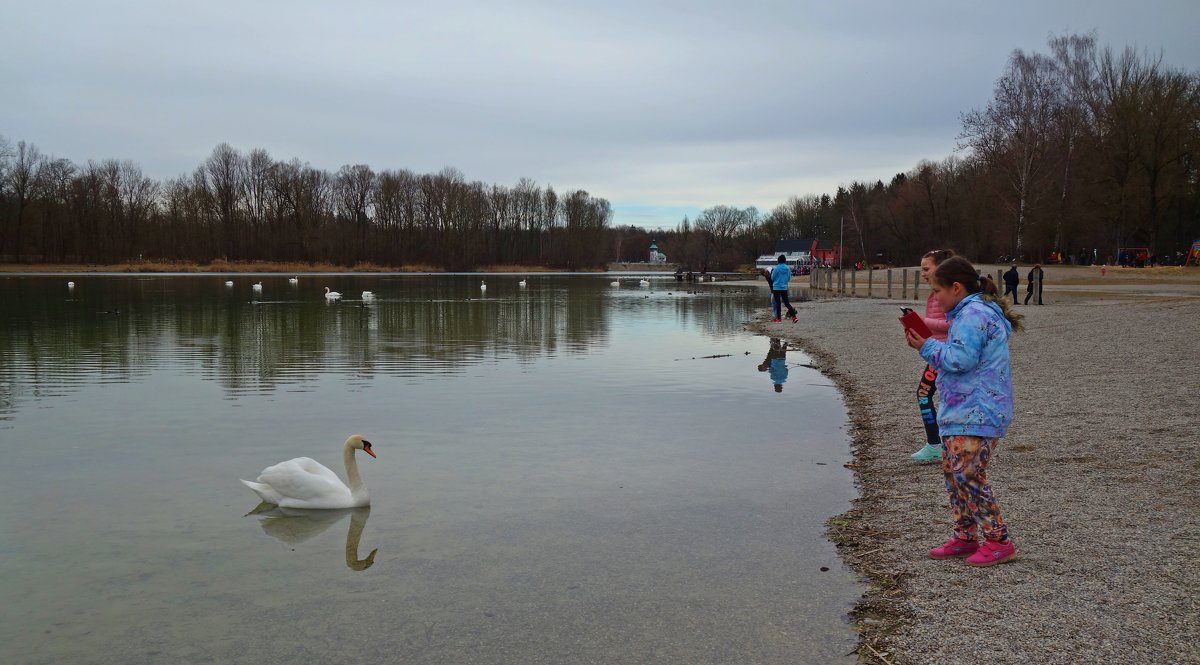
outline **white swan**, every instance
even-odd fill
[[[348,437],[343,447],[343,459],[349,486],[342,482],[334,472],[310,458],[300,457],[265,468],[254,482],[244,480],[240,481],[254,491],[264,502],[288,508],[323,509],[351,508],[369,505],[369,496],[358,470],[355,455],[355,450],[362,450],[375,458],[371,443],[358,434]]]
[[[649,286],[650,284],[649,280],[645,279],[641,279],[639,282],[640,287],[641,286]]]
[[[291,277],[293,278],[289,278],[288,282],[291,284],[297,284],[298,282],[298,277]]]
[[[72,281],[68,281],[67,283],[67,287],[70,289],[72,289],[75,287],[75,283]]]
[[[231,280],[227,281],[226,280],[225,285],[226,287],[230,287],[234,286],[234,282]]]
[[[374,292],[367,290],[369,291],[363,291],[361,295],[362,300],[367,301],[374,300],[375,296]]]
[[[252,285],[252,289],[255,291],[262,291],[263,287],[262,283],[260,282]]]
[[[338,300],[342,298],[342,294],[335,291],[331,291],[329,287],[325,286],[325,298],[328,300]]]
[[[518,282],[519,287],[523,287],[527,286],[527,282],[524,278]]]
[[[481,281],[481,285],[480,287],[481,291],[486,291],[487,287],[486,282]]]
[[[612,281],[611,283],[610,281],[610,286],[617,287],[619,287],[619,281]]]

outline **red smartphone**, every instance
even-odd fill
[[[902,316],[898,318],[905,328],[914,330],[917,334],[923,338],[929,338],[933,336],[932,332],[924,322],[922,317],[910,308],[902,307]]]

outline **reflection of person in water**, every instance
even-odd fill
[[[788,371],[786,360],[787,343],[775,338],[771,338],[768,353],[765,359],[758,367],[759,372],[769,372],[770,378],[774,385],[775,392],[782,392],[783,386],[787,379]]]

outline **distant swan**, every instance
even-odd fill
[[[527,286],[527,282],[524,278],[518,282],[519,286],[523,287]]]
[[[252,289],[255,291],[262,291],[263,287],[261,282],[252,285]]]
[[[640,287],[641,286],[649,286],[650,284],[649,280],[645,279],[641,279],[639,282]]]
[[[610,281],[610,286],[617,287],[619,287],[619,281],[612,281],[611,283]]]
[[[67,283],[67,287],[70,289],[72,289],[75,287],[75,283],[72,281],[68,281]]]
[[[368,300],[372,300],[375,298],[375,294],[371,291],[367,290],[362,292],[361,296],[364,301]]]
[[[487,287],[486,282],[482,282],[481,280],[481,285],[480,287],[481,291],[486,291]]]
[[[254,491],[264,502],[288,508],[325,509],[351,508],[369,505],[369,496],[358,470],[355,455],[355,450],[361,450],[375,458],[371,443],[359,435],[353,435],[347,439],[343,446],[343,460],[349,484],[348,486],[330,469],[307,457],[299,457],[265,468],[254,482],[244,480],[240,481]]]
[[[325,286],[325,298],[328,300],[338,300],[342,298],[342,294],[335,291],[331,291],[329,287]]]
[[[234,282],[231,280],[225,282],[225,286],[230,287],[234,286]]]
[[[293,278],[289,278],[288,282],[291,284],[297,284],[298,282],[298,277],[291,277]]]

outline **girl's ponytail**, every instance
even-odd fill
[[[1000,307],[1004,316],[1010,323],[1014,331],[1022,330],[1024,315],[1017,313],[1012,307],[1010,301],[1006,298],[1001,296],[998,288],[993,278],[989,275],[981,277],[982,294],[981,299],[988,300],[994,302]]]
[[[956,282],[961,283],[969,293],[981,293],[982,299],[993,301],[1000,307],[1006,319],[1010,322],[1014,331],[1022,329],[1024,316],[1014,311],[1006,298],[1002,297],[993,279],[989,276],[981,276],[971,263],[961,256],[953,256],[938,264],[932,277],[941,285],[948,286]]]

